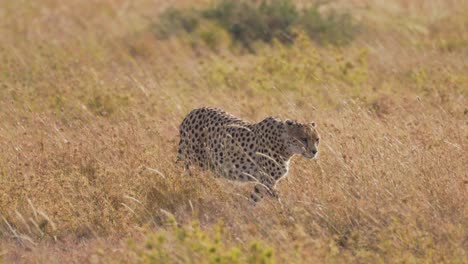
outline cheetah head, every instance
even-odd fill
[[[319,136],[316,130],[316,124],[313,122],[309,124],[304,124],[290,120],[286,120],[285,125],[286,129],[285,138],[287,149],[290,153],[297,154],[301,155],[308,159],[312,159],[317,156],[318,150],[319,140]]]

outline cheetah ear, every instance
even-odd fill
[[[316,127],[316,123],[315,122],[311,122],[310,125],[310,126],[315,127]]]
[[[286,123],[288,125],[292,125],[295,123],[291,120],[286,120],[285,124]]]

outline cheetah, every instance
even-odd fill
[[[278,193],[275,189],[276,183],[288,174],[290,160],[295,155],[301,155],[308,159],[314,159],[318,154],[319,136],[314,122],[305,124],[292,120],[282,120],[272,117],[268,117],[257,123],[251,123],[240,119],[222,110],[208,107],[202,107],[191,111],[184,119],[180,126],[180,140],[178,150],[177,161],[183,161],[185,169],[189,171],[191,165],[195,165],[205,169],[209,169],[219,176],[238,181],[252,181],[257,182],[250,196],[251,202],[255,204],[266,195],[279,199]]]

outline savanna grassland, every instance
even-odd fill
[[[237,7],[231,1],[95,0],[0,0],[0,263],[106,263],[110,262],[165,263],[468,263],[468,127],[468,2],[460,0],[370,0],[332,1],[311,7],[309,1],[270,1],[270,6],[249,5]],[[278,184],[282,202],[267,198],[254,207],[248,201],[251,186],[216,178],[210,172],[195,170],[191,177],[175,163],[179,125],[189,110],[201,106],[219,107],[246,120],[257,122],[269,115],[317,123],[321,138],[319,159],[310,161],[297,157],[292,160],[289,177]]]

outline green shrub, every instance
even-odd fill
[[[212,23],[207,23],[200,27],[196,34],[210,50],[215,51],[217,51],[219,47],[225,45],[230,42],[230,38],[225,30],[218,25],[214,24],[216,23],[210,22]]]
[[[156,35],[160,38],[167,38],[171,36],[176,35],[182,32],[193,32],[197,28],[199,21],[199,15],[197,11],[193,10],[185,10],[181,9],[169,8],[162,13],[159,22],[156,26],[155,31]]]
[[[206,10],[204,13],[205,18],[214,20],[229,32],[234,41],[238,42],[247,49],[252,50],[252,44],[256,41],[271,42],[274,38],[287,42],[291,42],[293,38],[292,29],[293,24],[298,20],[298,12],[294,4],[289,0],[279,0],[263,1],[258,6],[251,1],[221,0],[211,9]]]
[[[320,5],[315,5],[301,10],[290,0],[264,0],[259,3],[248,0],[219,0],[210,7],[199,11],[193,10],[182,10],[171,8],[167,10],[162,14],[156,31],[158,36],[165,38],[182,32],[193,33],[200,25],[202,20],[217,24],[229,34],[234,43],[238,43],[244,48],[252,52],[254,43],[259,41],[269,43],[276,39],[283,43],[292,43],[296,40],[295,28],[303,31],[312,39],[321,44],[343,45],[352,40],[358,28],[353,22],[350,14],[333,12],[323,15],[318,10]],[[204,34],[202,39],[211,49],[215,49],[216,40],[213,35]]]
[[[350,14],[348,13],[337,13],[333,11],[327,15],[323,15],[318,12],[318,6],[315,6],[305,9],[299,22],[301,28],[308,34],[310,38],[322,44],[330,44],[341,45],[346,44],[353,39],[357,31],[357,27],[354,23]]]

